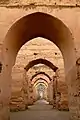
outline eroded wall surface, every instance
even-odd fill
[[[0,3],[0,45],[3,45],[3,42],[6,34],[9,29],[16,21],[24,16],[34,12],[44,12],[54,16],[61,20],[70,30],[72,34],[74,43],[74,50],[76,55],[76,59],[78,59],[80,54],[80,32],[79,34],[80,28],[80,2],[79,0],[75,1],[77,0],[48,0],[44,1],[40,0],[36,1],[36,0],[35,1],[31,0],[23,0],[25,1],[17,0],[18,1],[13,0],[9,0],[5,1],[1,0]],[[21,78],[19,73],[19,75],[19,77],[15,77],[17,82],[18,79],[18,82],[20,78],[23,79]],[[18,69],[17,71],[15,70],[17,72],[21,72],[21,71],[18,67],[15,69]],[[76,120],[80,119],[80,115],[78,118],[74,117],[74,120]],[[74,113],[76,117],[76,114],[78,114],[78,113]],[[13,79],[14,85],[15,83]],[[78,83],[76,86],[78,87]],[[13,76],[17,76],[18,74],[16,75]],[[21,80],[20,83],[21,85]],[[0,57],[2,57],[1,55]],[[22,71],[23,73],[23,70]],[[75,105],[74,106],[75,108]],[[76,110],[77,112],[77,109]]]

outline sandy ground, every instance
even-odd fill
[[[69,120],[69,112],[54,110],[56,109],[52,109],[52,106],[47,103],[47,102],[43,100],[40,100],[36,102],[33,106],[29,106],[29,109],[25,111],[15,112],[10,113],[10,120]]]

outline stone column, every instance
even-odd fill
[[[55,83],[55,76],[53,76],[53,108],[57,107],[56,106],[56,96]]]
[[[48,85],[48,101],[50,105],[53,105],[53,81],[51,81]]]
[[[33,94],[34,102],[37,101],[37,92],[35,86],[34,88],[34,84],[32,84],[33,88]]]
[[[77,67],[75,64],[69,71],[68,73],[67,71],[66,78],[66,82],[68,86],[68,90],[69,104],[70,119],[71,120],[80,120],[80,99],[79,95],[80,81],[80,77],[78,75],[80,74],[79,71],[80,73],[79,66],[77,63]],[[75,75],[76,73],[76,77]]]
[[[69,90],[69,96],[72,96],[70,97],[69,98],[70,102],[69,100],[69,108],[71,115],[71,120],[80,120],[80,58],[76,61],[77,71],[76,79],[75,80],[74,73],[76,71],[71,71],[72,76],[71,80],[73,81],[69,81],[71,82],[71,85],[68,90]],[[70,84],[69,82],[67,83]],[[74,79],[72,79],[72,78],[73,78]],[[73,88],[74,88],[74,89],[73,90]]]
[[[31,83],[31,82],[30,80],[28,84],[29,86],[29,96],[28,101],[29,99],[28,103],[29,105],[33,105],[33,87]]]
[[[9,107],[9,103],[11,95],[11,78],[12,80],[11,75],[11,64],[6,64],[2,65],[2,72],[0,78],[0,120],[10,120],[10,117],[9,110],[10,112]]]
[[[26,70],[24,68],[24,72],[23,79],[24,79],[23,84],[24,95],[25,107],[27,110],[28,108],[28,78],[26,74]]]

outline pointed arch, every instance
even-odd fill
[[[57,72],[55,71],[59,68],[54,65],[49,61],[45,59],[40,58],[40,59],[33,60],[28,63],[24,69],[27,71],[32,67],[35,65],[39,64],[43,64],[49,67],[55,72]]]
[[[47,76],[51,82],[51,80],[52,80],[49,75],[44,72],[39,72],[35,74],[31,77],[30,81],[31,80],[32,82],[33,78],[35,78],[37,76],[42,74],[43,75]]]

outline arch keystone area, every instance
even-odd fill
[[[46,65],[51,68],[54,72],[57,72],[55,71],[59,68],[54,65],[49,61],[45,59],[39,58],[41,59],[37,59],[29,62],[24,69],[27,71],[32,67],[35,65],[40,64],[40,63]]]
[[[47,76],[50,81],[52,80],[49,75],[44,72],[39,72],[35,74],[31,77],[30,81],[31,80],[32,82],[33,78],[35,78],[37,76],[42,74],[43,75]]]

